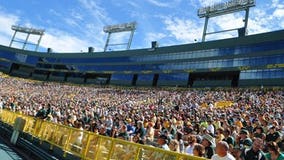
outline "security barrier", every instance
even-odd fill
[[[0,117],[3,122],[12,125],[17,117],[20,117],[26,121],[26,124],[23,131],[30,134],[35,137],[39,138],[42,142],[45,141],[51,144],[51,146],[56,146],[60,148],[66,153],[70,153],[79,157],[86,160],[141,160],[139,159],[148,160],[154,160],[158,159],[163,160],[206,160],[203,158],[201,158],[164,150],[162,149],[150,146],[137,144],[132,142],[126,141],[119,139],[97,135],[94,133],[74,128],[45,121],[17,113],[12,112],[7,110],[3,110],[0,114]]]

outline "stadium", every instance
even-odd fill
[[[283,158],[284,144],[284,95],[283,91],[284,83],[284,30],[275,31],[251,35],[246,34],[249,8],[255,6],[255,0],[232,0],[226,3],[222,3],[199,9],[197,15],[205,20],[202,42],[160,47],[156,41],[151,42],[151,47],[142,49],[130,49],[131,43],[136,26],[135,22],[116,25],[106,26],[103,31],[109,35],[103,52],[94,52],[94,48],[89,47],[88,52],[68,53],[53,52],[51,48],[44,52],[37,52],[41,38],[44,34],[44,30],[18,26],[11,26],[15,32],[9,46],[0,45],[0,87],[0,140],[9,139],[13,149],[25,159],[46,159],[54,160],[61,159],[66,160],[70,159],[141,160],[196,160],[225,158],[252,160],[251,156],[257,155],[257,159],[265,159],[275,155],[279,159]],[[245,10],[244,27],[207,33],[207,27],[209,18]],[[116,51],[107,51],[108,46],[116,44],[109,44],[111,34],[127,31],[131,32],[129,40],[126,44],[126,50]],[[211,41],[206,41],[206,35],[222,32],[234,31],[238,32],[238,37]],[[12,47],[13,42],[17,42],[15,37],[18,32],[28,34],[21,49]],[[24,49],[28,42],[29,35],[38,35],[39,39],[34,51]]]
[[[1,71],[15,76],[43,80],[68,82],[77,83],[96,83],[135,86],[161,86],[206,87],[217,87],[266,86],[283,86],[284,70],[283,72],[284,57],[283,53],[284,41],[284,31],[277,31],[273,32],[236,38],[199,43],[157,48],[153,48],[136,50],[106,52],[92,53],[40,53],[31,51],[27,51],[1,46]]]

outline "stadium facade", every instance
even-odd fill
[[[55,81],[77,83],[86,83],[107,84],[137,86],[173,86],[196,87],[220,87],[262,86],[284,86],[284,30],[221,40],[220,40],[164,47],[157,47],[154,45],[150,48],[124,51],[94,52],[90,49],[88,53],[66,53],[36,52],[13,48],[4,46],[0,46],[0,70],[11,75],[16,76],[47,81]]]

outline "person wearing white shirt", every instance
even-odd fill
[[[190,144],[186,147],[185,152],[186,154],[193,155],[193,151],[194,147],[197,143],[196,144],[197,140],[196,137],[194,135],[190,135],[188,138],[188,143]]]
[[[168,145],[168,137],[165,135],[160,135],[158,138],[158,142],[157,140],[158,146],[159,144],[161,148],[165,150],[170,150],[169,146]]]
[[[208,120],[208,125],[207,129],[209,132],[210,133],[214,135],[215,133],[215,129],[213,125],[213,120],[211,119]]]
[[[217,144],[216,149],[216,154],[214,154],[211,159],[212,160],[235,160],[235,158],[227,151],[229,151],[229,147],[228,143],[224,141],[221,141]]]

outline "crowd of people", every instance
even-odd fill
[[[215,160],[219,159],[234,160],[232,159],[253,160],[284,160],[284,92],[282,88],[275,89],[255,88],[209,89],[149,88],[128,88],[104,86],[88,86],[64,84],[48,82],[33,81],[24,79],[2,76],[0,82],[0,105],[1,109],[7,109],[27,115],[32,116],[56,123],[94,132],[98,134],[122,139],[146,145],[150,145],[177,152],[206,158]],[[228,101],[233,102],[228,106],[218,107],[214,105],[220,101]]]

